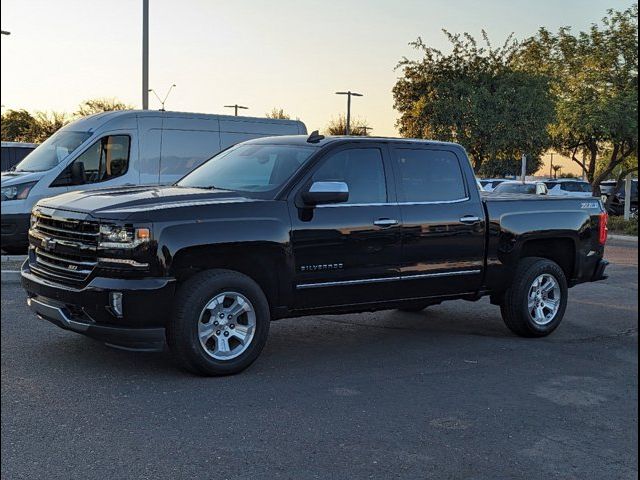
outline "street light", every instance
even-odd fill
[[[351,97],[353,96],[357,97],[361,97],[364,95],[359,93],[348,91],[344,92],[336,92],[337,95],[347,95],[348,100],[347,101],[347,109],[346,126],[346,130],[345,134],[348,135],[350,134],[350,127],[351,105]]]
[[[1,34],[4,35],[11,35],[11,32],[7,31],[1,30]]]
[[[148,91],[153,93],[161,104],[161,108],[160,111],[165,111],[165,103],[172,89],[177,86],[173,83],[169,88],[163,100],[158,95],[154,89],[148,89]]]
[[[238,110],[241,109],[248,109],[248,107],[239,105],[237,104],[233,104],[235,105],[225,105],[224,108],[233,108],[235,113],[235,116],[238,116]]]
[[[149,90],[149,0],[143,0],[143,10],[142,39],[142,109],[147,110],[149,106],[149,100],[148,96]]]

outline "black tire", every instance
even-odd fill
[[[563,319],[566,310],[568,295],[568,286],[564,272],[559,265],[550,260],[536,257],[528,257],[521,260],[516,270],[511,286],[505,293],[501,309],[502,317],[507,327],[516,334],[523,337],[543,337],[548,335],[556,329]],[[551,275],[557,281],[560,291],[560,304],[556,314],[549,323],[542,325],[535,322],[528,310],[529,292],[535,280],[542,274]]]
[[[210,270],[194,275],[180,286],[175,297],[173,313],[167,327],[167,343],[177,362],[185,369],[196,374],[206,376],[230,375],[242,371],[254,362],[261,352],[267,340],[270,322],[270,311],[267,299],[260,287],[250,278],[240,273],[227,270]],[[255,333],[247,348],[239,356],[227,360],[217,359],[208,354],[198,338],[198,327],[200,316],[208,302],[221,293],[230,291],[237,292],[248,299],[255,313]]]

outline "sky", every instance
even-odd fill
[[[581,31],[604,16],[608,8],[625,9],[632,0],[484,0],[323,0],[150,0],[150,84],[162,97],[172,83],[177,84],[166,103],[167,110],[231,114],[222,106],[236,103],[248,106],[246,115],[263,116],[275,106],[304,121],[309,131],[322,128],[346,109],[346,98],[333,93],[340,90],[353,90],[365,95],[352,101],[353,116],[365,119],[375,135],[397,136],[395,125],[398,114],[393,108],[392,89],[400,72],[393,70],[402,57],[416,58],[416,53],[408,44],[420,35],[427,44],[447,51],[448,44],[441,30],[468,32],[478,37],[484,28],[495,45],[502,44],[510,32],[523,39],[534,34],[541,25],[553,30],[566,25]],[[115,97],[139,109],[141,105],[141,48],[142,0],[1,0],[2,28],[12,33],[1,37],[1,101],[4,109],[51,110],[73,112],[82,100],[99,97]],[[151,95],[150,109],[161,105]]]

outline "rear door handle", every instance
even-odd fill
[[[377,226],[382,227],[390,227],[396,225],[400,222],[394,219],[383,218],[376,220],[372,223]]]
[[[479,217],[475,216],[468,215],[461,218],[460,217],[460,222],[467,224],[474,224],[480,222],[481,220]]]

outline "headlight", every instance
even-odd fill
[[[130,249],[147,242],[151,239],[151,230],[147,227],[134,227],[130,225],[114,225],[104,224],[100,226],[99,248],[112,249]]]
[[[37,182],[30,182],[14,185],[1,187],[0,196],[2,201],[8,201],[26,199],[30,191]]]

